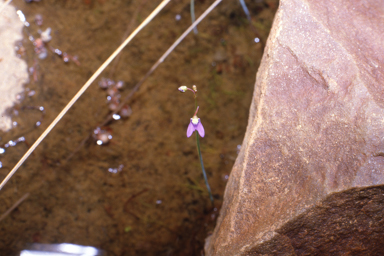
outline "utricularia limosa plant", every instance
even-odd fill
[[[199,135],[204,138],[205,134],[205,131],[201,121],[197,116],[198,110],[199,110],[199,106],[197,104],[197,89],[196,85],[192,85],[192,89],[187,87],[188,86],[180,86],[178,89],[179,91],[185,93],[183,92],[189,91],[193,92],[195,101],[195,108],[196,110],[192,118],[190,118],[190,122],[188,126],[186,135],[189,137],[193,134],[194,131],[198,131],[194,134],[196,134],[196,140],[197,150],[205,182],[209,195],[212,205],[213,207],[213,198],[210,187],[208,181],[204,166],[201,152],[200,148]]]

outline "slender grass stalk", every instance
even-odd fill
[[[194,0],[191,0],[190,5],[190,9],[191,17],[192,25],[195,21],[195,17],[194,4]],[[193,29],[195,34],[199,34],[198,33],[197,27],[194,27]]]
[[[204,166],[202,157],[200,147],[199,136],[197,131],[196,134],[196,139],[197,149],[201,166],[203,175],[204,177],[205,182],[209,195],[212,205],[213,208],[214,206],[214,201],[210,187],[208,181]]]
[[[249,21],[250,22],[251,22],[251,18],[250,13],[246,5],[244,0],[239,0],[240,3],[242,7],[245,14],[246,14],[247,18]]]
[[[171,0],[163,0],[157,7],[131,34],[112,54],[99,68],[83,86],[65,107],[48,127],[40,136],[24,155],[15,166],[8,174],[0,184],[0,191],[8,181],[18,169],[42,141],[61,119],[86,90],[102,72],[123,49],[138,33],[141,29],[145,27]]]
[[[4,213],[0,216],[0,222],[4,219],[17,207],[26,199],[29,197],[30,193],[27,193],[25,194],[12,206]]]

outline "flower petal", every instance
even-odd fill
[[[195,128],[192,122],[192,118],[190,122],[190,123],[187,129],[187,134],[186,132],[187,137],[190,137],[195,130]]]
[[[201,121],[200,119],[198,125],[197,123],[197,127],[196,129],[201,137],[204,137],[205,135],[205,131],[203,126],[201,122]]]
[[[178,89],[179,91],[184,93],[185,91],[186,93],[187,87],[188,86],[180,86]]]

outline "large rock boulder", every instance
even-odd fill
[[[250,111],[249,122],[243,145],[228,182],[220,217],[213,234],[207,240],[205,251],[208,255],[377,255],[384,252],[384,179],[384,0],[361,1],[353,0],[329,1],[307,0],[281,0],[257,76],[253,101]]]

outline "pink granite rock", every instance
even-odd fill
[[[205,249],[207,255],[377,255],[384,252],[384,185],[384,140],[384,0],[353,0],[329,1],[307,0],[281,0],[257,76],[253,101],[250,111],[249,123],[242,148],[231,174],[225,193],[221,215],[212,236],[208,238]]]

